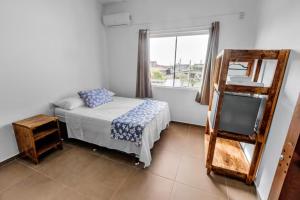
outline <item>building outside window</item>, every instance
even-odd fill
[[[208,36],[208,32],[204,32],[196,34],[194,33],[177,34],[164,36],[151,36],[150,41],[150,58],[151,62],[150,64],[152,85],[156,86],[175,87],[195,88],[199,89],[202,83],[203,71],[205,64],[205,60],[209,34]]]

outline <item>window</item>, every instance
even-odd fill
[[[179,87],[200,88],[202,81],[202,77],[208,41],[208,33],[203,34],[191,35],[179,35],[159,37],[150,37],[150,59],[151,79],[152,85],[161,86],[175,87]]]

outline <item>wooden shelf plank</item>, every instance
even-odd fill
[[[267,87],[255,87],[251,86],[237,85],[228,84],[226,85],[225,86],[224,91],[227,92],[245,93],[256,94],[267,95],[269,92],[269,88]],[[214,86],[215,90],[219,91],[219,87],[215,82]]]
[[[217,169],[219,173],[223,172],[219,169],[223,169],[225,175],[229,175],[231,173],[233,177],[234,175],[238,177],[246,177],[249,171],[250,165],[244,154],[239,142],[225,139],[221,138],[217,138],[216,149],[215,147],[214,157],[212,165],[214,166],[211,170]],[[207,155],[207,150],[209,142],[209,135],[205,133],[205,155]]]
[[[46,137],[47,136],[52,134],[56,132],[58,133],[59,129],[57,128],[54,128],[47,130],[37,133],[34,134],[34,140],[37,141],[41,139]]]
[[[269,88],[267,87],[256,87],[250,86],[238,85],[234,85],[228,84],[226,85],[225,86],[225,91],[228,92],[246,93],[256,94],[260,94],[267,95],[269,92]]]
[[[213,170],[216,174],[225,175],[225,176],[237,179],[244,181],[246,180],[247,176],[247,174],[235,171],[229,169],[223,168],[216,166],[212,165],[212,172]]]
[[[58,145],[62,145],[62,141],[55,141],[57,142],[50,143],[43,146],[38,149],[37,152],[38,156],[39,156],[44,153],[48,151],[53,148],[57,147]]]
[[[236,141],[248,143],[253,144],[255,144],[256,140],[256,133],[255,133],[252,135],[251,136],[245,135],[234,133],[223,131],[218,131],[218,137],[225,139],[228,139]]]
[[[259,59],[277,59],[279,55],[280,50],[244,50],[234,49],[229,51],[231,51],[231,60],[236,61],[248,59],[254,59],[252,58]],[[224,51],[226,51],[225,49]]]

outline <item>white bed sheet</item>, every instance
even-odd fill
[[[111,122],[118,117],[124,114],[143,102],[144,100],[120,97],[113,97],[113,101],[95,108],[80,107],[73,110],[66,110],[59,108],[55,108],[55,115],[59,117],[60,121],[66,122],[68,131],[68,135],[70,138],[74,138],[111,149],[119,150],[123,152],[135,154],[139,159],[139,160],[145,164],[145,168],[149,166],[151,162],[151,154],[150,150],[153,146],[155,141],[159,140],[161,131],[167,127],[170,121],[170,116],[169,107],[167,103],[160,113],[148,124],[146,126],[143,133],[142,141],[142,145],[138,146],[132,142],[117,140],[111,138]]]

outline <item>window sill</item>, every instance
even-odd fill
[[[200,90],[198,88],[184,87],[176,87],[166,86],[152,85],[152,88],[166,89],[169,90],[187,90],[192,91],[196,91]]]

